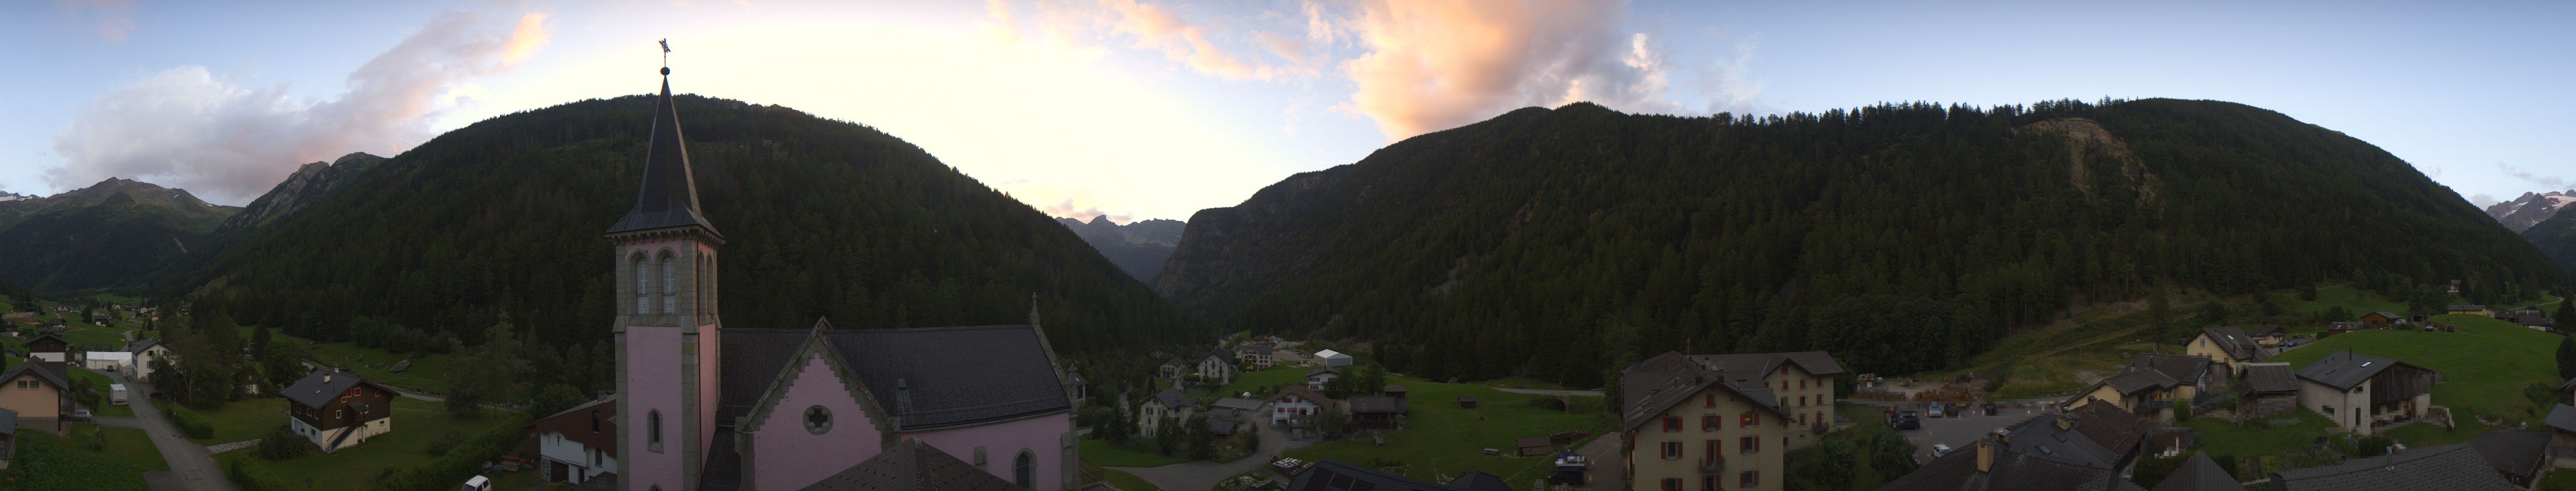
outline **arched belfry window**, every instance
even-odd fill
[[[666,250],[661,253],[659,268],[661,293],[661,313],[665,315],[676,314],[676,275],[674,259],[670,251]]]
[[[1014,459],[1013,469],[1014,483],[1024,489],[1033,489],[1034,477],[1034,457],[1031,451],[1023,448]]]
[[[639,252],[633,255],[631,267],[632,274],[635,280],[634,289],[635,301],[634,313],[640,315],[648,313],[651,278],[650,271],[647,267],[646,258],[643,253]]]

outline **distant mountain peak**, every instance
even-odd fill
[[[322,197],[325,192],[388,159],[361,152],[353,152],[328,162],[318,161],[304,164],[268,192],[244,207],[242,212],[233,216],[223,224],[222,229],[228,231],[251,227],[296,213]]]
[[[2511,230],[2521,232],[2538,223],[2550,219],[2572,202],[2576,202],[2576,190],[2563,191],[2527,192],[2515,199],[2497,203],[2486,208],[2487,214],[2497,220]]]
[[[1095,250],[1127,272],[1141,281],[1151,282],[1160,272],[1164,261],[1178,245],[1185,223],[1177,220],[1163,219],[1140,220],[1123,225],[1115,224],[1105,214],[1086,221],[1060,216],[1057,221],[1073,231]]]

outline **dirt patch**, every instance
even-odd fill
[[[2158,177],[2147,171],[2143,162],[2134,155],[2123,141],[2095,122],[2084,118],[2062,118],[2029,124],[2017,129],[2016,132],[2041,131],[2061,134],[2070,140],[2069,155],[2070,184],[2089,196],[2097,198],[2100,184],[2096,181],[2094,165],[2116,166],[2116,173],[2136,189],[2138,203],[2154,203]],[[2100,157],[2088,163],[2088,156]]]

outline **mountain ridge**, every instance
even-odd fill
[[[304,164],[279,183],[243,207],[241,212],[227,219],[218,230],[225,232],[238,231],[296,213],[341,183],[388,159],[363,152],[353,152],[328,162],[320,161]]]
[[[1186,227],[1185,222],[1167,219],[1153,219],[1141,220],[1122,225],[1111,221],[1103,214],[1088,221],[1058,216],[1056,221],[1072,230],[1094,249],[1140,282],[1152,282],[1178,243]]]
[[[190,246],[211,240],[218,225],[241,209],[207,203],[183,189],[169,188],[130,179],[108,178],[94,185],[49,196],[0,201],[0,250],[19,252],[0,256],[0,277],[9,277],[29,289],[40,291],[92,290],[126,286],[135,280],[164,270],[188,254]]]

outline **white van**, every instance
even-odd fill
[[[122,384],[110,384],[111,395],[110,393],[111,403],[115,405],[127,405],[128,401],[128,392],[126,386]]]
[[[460,489],[460,491],[492,491],[492,483],[490,479],[484,476],[477,475],[466,481]]]

